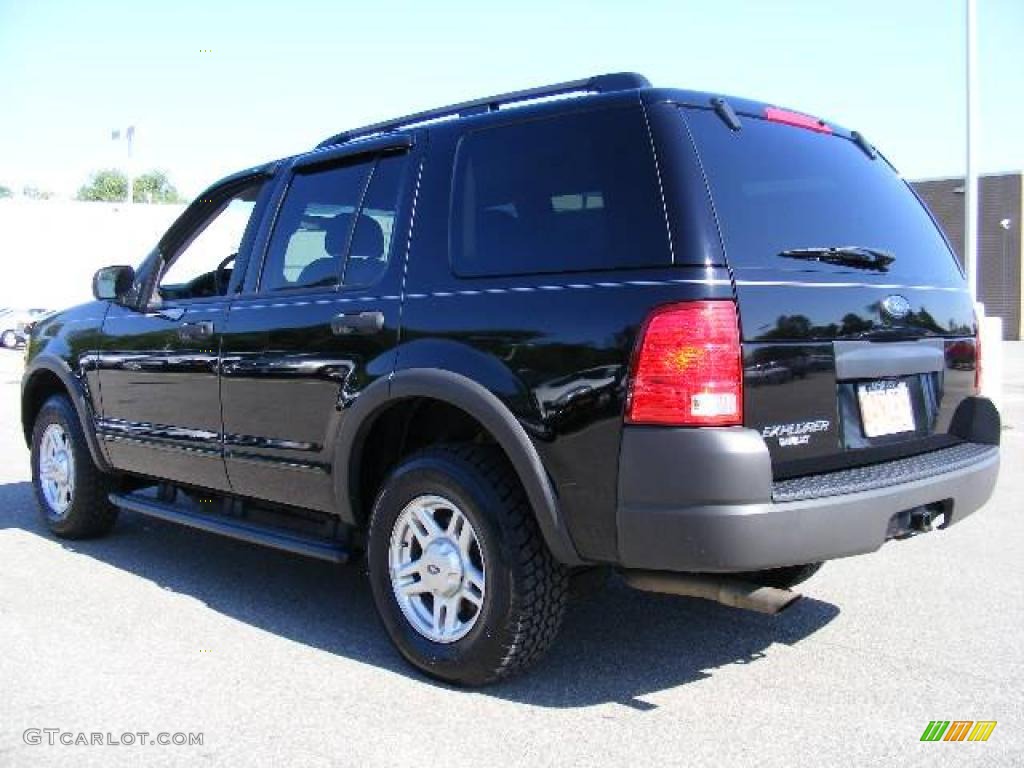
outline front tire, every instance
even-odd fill
[[[520,672],[539,660],[550,647],[560,627],[565,608],[568,582],[566,569],[554,561],[545,544],[516,475],[501,452],[491,447],[467,444],[429,448],[403,461],[388,478],[374,505],[368,537],[367,558],[373,596],[384,627],[403,657],[426,674],[447,682],[470,686],[483,685]]]
[[[7,349],[14,349],[17,347],[18,341],[16,333],[12,330],[5,330],[0,337],[0,345]]]
[[[63,396],[53,396],[44,403],[37,416],[33,432],[31,463],[34,489],[42,521],[50,531],[59,537],[69,539],[81,539],[101,536],[109,532],[116,522],[118,511],[107,499],[112,487],[110,478],[99,470],[93,461],[76,413],[69,400]]]

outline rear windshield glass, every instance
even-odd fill
[[[712,111],[684,109],[710,186],[730,266],[736,269],[769,267],[788,270],[855,273],[859,276],[958,285],[963,281],[951,252],[925,208],[881,156],[873,160],[848,139],[744,116],[741,130],[733,132]],[[789,250],[831,248],[869,248],[895,257],[880,271],[779,256]]]
[[[671,263],[667,230],[650,140],[640,107],[607,109],[524,122],[472,132],[463,138],[458,153],[452,216],[452,256],[456,273],[467,276],[486,276],[658,266]]]

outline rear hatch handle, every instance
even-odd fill
[[[922,339],[917,341],[880,343],[868,341],[834,341],[836,378],[841,381],[875,379],[936,372],[944,370],[944,339]]]

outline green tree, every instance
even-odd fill
[[[167,176],[163,171],[154,170],[143,174],[136,178],[133,183],[133,201],[138,202],[165,203],[177,203],[184,202],[184,198],[180,195]]]
[[[22,190],[22,194],[27,198],[35,200],[48,200],[54,196],[52,192],[30,185],[25,185]]]
[[[127,176],[117,169],[105,169],[92,174],[88,182],[79,189],[75,198],[86,201],[121,202],[125,200],[127,189]],[[133,201],[140,203],[178,203],[185,201],[163,171],[153,170],[140,175],[132,181]]]
[[[105,169],[92,174],[87,184],[80,187],[76,195],[76,199],[86,201],[120,202],[125,200],[127,189],[127,179],[124,173],[115,169]]]
[[[0,184],[0,199],[12,197],[13,193],[9,187]]]

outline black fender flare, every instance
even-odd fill
[[[354,452],[358,451],[378,416],[399,400],[416,397],[425,397],[445,402],[466,412],[484,426],[509,458],[523,486],[549,550],[557,561],[566,565],[583,565],[559,509],[557,496],[536,449],[522,426],[500,399],[484,386],[460,374],[440,369],[412,368],[395,372],[390,378],[382,377],[363,390],[348,411],[338,433],[333,463],[334,493],[339,514],[345,522],[353,525],[357,522],[350,498]]]
[[[39,356],[32,361],[23,374],[21,392],[21,420],[27,443],[31,446],[31,437],[34,424],[29,422],[29,415],[27,411],[27,395],[38,374],[45,372],[55,375],[60,381],[71,400],[91,455],[96,467],[104,472],[113,471],[97,437],[93,409],[84,383],[70,368],[65,361],[58,358]]]

